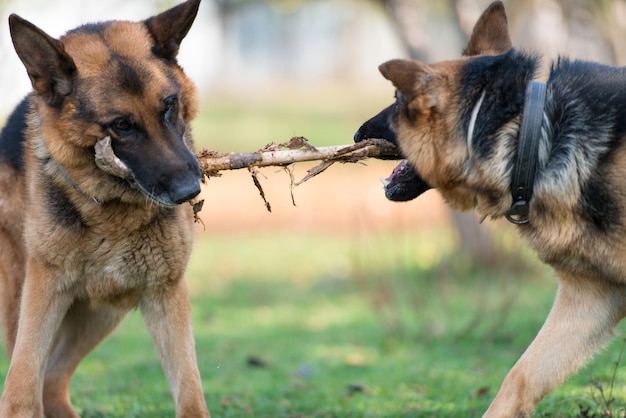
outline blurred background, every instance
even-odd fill
[[[378,177],[388,177],[396,162],[370,160],[356,164],[336,166],[290,191],[290,174],[281,168],[263,168],[258,176],[273,211],[268,212],[246,169],[211,178],[202,190],[205,201],[189,278],[194,297],[202,303],[208,334],[228,340],[234,329],[253,330],[258,337],[248,343],[271,360],[271,349],[259,350],[264,330],[287,324],[321,334],[333,327],[351,334],[354,311],[366,317],[364,321],[379,332],[382,340],[392,337],[411,342],[448,335],[454,342],[473,334],[478,340],[519,342],[519,348],[496,374],[496,381],[531,339],[548,311],[556,284],[549,270],[538,264],[506,221],[479,223],[474,215],[462,215],[448,210],[434,190],[409,203],[393,203],[386,200]],[[179,61],[199,87],[202,112],[193,125],[198,147],[221,152],[254,151],[271,142],[286,142],[293,136],[304,136],[315,146],[349,144],[359,125],[392,102],[394,90],[378,73],[377,66],[388,59],[410,57],[429,62],[459,57],[475,22],[490,0],[203,0],[197,20],[182,45]],[[542,53],[544,68],[560,54],[617,65],[626,64],[626,0],[505,0],[514,46]],[[6,23],[9,13],[18,13],[57,38],[66,30],[94,20],[123,19],[138,20],[178,3],[171,0],[63,0],[0,0],[0,121],[30,89],[26,73],[13,50]],[[365,344],[357,334],[343,361],[367,364],[372,351],[358,351],[354,344]],[[301,178],[312,165],[299,164],[292,168],[295,179]],[[300,313],[298,307],[311,305],[311,312]],[[241,309],[241,317],[228,309]]]

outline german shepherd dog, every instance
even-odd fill
[[[69,391],[72,375],[81,360],[115,328],[128,311],[138,307],[151,334],[176,403],[176,417],[208,417],[195,352],[187,290],[183,276],[192,249],[194,215],[189,201],[200,193],[201,172],[193,151],[189,123],[198,111],[197,97],[194,85],[177,64],[176,55],[197,14],[200,0],[190,0],[141,22],[112,21],[80,26],[56,40],[19,16],[10,15],[9,24],[14,47],[32,82],[33,90],[11,115],[0,137],[0,268],[2,315],[7,347],[11,360],[0,403],[0,418],[78,417],[70,402]]]
[[[410,200],[432,187],[438,190],[450,206],[462,210],[476,210],[481,217],[509,218],[542,260],[555,268],[559,279],[559,287],[553,307],[538,335],[509,373],[484,417],[527,417],[541,399],[586,362],[611,336],[617,324],[626,314],[626,69],[561,58],[552,64],[547,82],[536,82],[539,57],[512,48],[505,11],[501,2],[493,2],[476,23],[462,58],[428,65],[411,60],[393,60],[380,65],[380,71],[396,88],[396,102],[364,124],[354,136],[357,141],[370,137],[381,137],[397,143],[408,163],[401,163],[387,180],[386,193],[391,200]]]

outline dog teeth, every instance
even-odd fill
[[[381,177],[380,176],[380,180],[383,185],[385,188],[391,183],[388,179]]]

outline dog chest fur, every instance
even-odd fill
[[[88,298],[95,305],[107,303],[128,309],[135,307],[143,291],[168,287],[181,278],[190,254],[193,240],[193,214],[190,206],[171,208],[155,207],[148,211],[141,207],[134,208],[116,203],[106,203],[100,206],[91,201],[87,210],[79,211],[65,195],[66,203],[59,203],[63,192],[51,185],[47,193],[58,193],[55,197],[57,208],[47,205],[33,208],[25,214],[26,219],[25,242],[30,256],[46,262],[55,273],[58,291],[75,288],[80,296]],[[89,199],[82,196],[74,196],[75,199]],[[74,223],[67,225],[72,218]],[[50,252],[52,246],[56,251]]]

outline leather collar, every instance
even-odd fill
[[[538,147],[541,136],[541,131],[547,87],[546,83],[531,80],[527,85],[525,102],[518,137],[516,157],[512,175],[511,190],[513,201],[512,205],[505,214],[508,221],[519,225],[529,223],[529,207],[533,192],[533,188],[537,170],[538,158]]]

